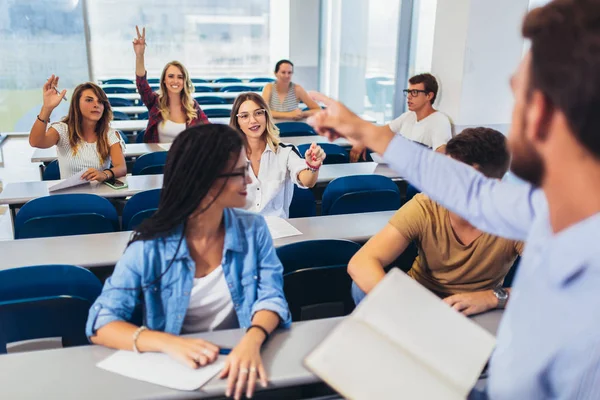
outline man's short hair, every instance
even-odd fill
[[[439,88],[438,83],[435,77],[427,72],[422,74],[416,75],[410,78],[409,81],[410,84],[417,84],[424,83],[424,90],[429,93],[433,93],[433,97],[430,102],[433,105],[436,99],[438,92]]]
[[[477,164],[479,171],[488,177],[501,179],[507,171],[510,163],[510,157],[505,136],[496,130],[490,128],[480,127],[475,128],[468,128],[464,130],[449,141],[446,146],[446,154],[457,160],[472,166]]]

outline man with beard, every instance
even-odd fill
[[[461,216],[483,231],[507,238],[526,241],[525,251],[497,337],[497,346],[490,362],[490,375],[486,393],[472,395],[500,399],[535,399],[546,398],[569,399],[597,398],[600,384],[600,247],[597,243],[600,230],[600,78],[600,3],[596,0],[554,0],[543,7],[532,10],[523,21],[523,35],[531,41],[531,47],[511,81],[515,102],[508,144],[513,157],[511,171],[531,184],[516,185],[487,178],[466,165],[428,150],[392,133],[386,128],[367,124],[342,105],[319,94],[313,95],[317,101],[323,101],[328,106],[309,121],[320,133],[331,137],[344,136],[357,141],[383,155],[389,165],[435,201]]]

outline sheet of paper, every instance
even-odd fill
[[[265,219],[270,232],[272,236],[273,240],[286,237],[301,235],[302,233],[288,222],[284,219],[278,217],[272,216],[266,216]]]
[[[48,189],[50,192],[71,187],[77,186],[89,183],[89,181],[83,180],[81,179],[82,175],[87,171],[83,169],[81,172],[76,174],[72,176],[67,179],[63,180],[56,184],[49,187]]]
[[[192,391],[200,388],[222,370],[225,361],[225,357],[220,357],[215,363],[196,369],[192,369],[174,360],[167,355],[162,353],[147,353],[139,354],[129,351],[118,351],[97,364],[99,368],[134,379],[143,381],[178,390]]]

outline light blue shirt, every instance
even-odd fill
[[[487,396],[491,399],[511,400],[556,399],[599,399],[600,393],[600,213],[556,234],[551,230],[547,201],[544,192],[527,184],[514,184],[487,178],[469,166],[396,136],[387,148],[384,158],[393,169],[440,204],[462,216],[483,231],[506,238],[526,241],[526,245],[513,287],[508,305],[498,331],[496,348],[490,362]]]
[[[113,275],[107,279],[101,294],[90,309],[86,329],[87,337],[93,336],[98,329],[113,321],[132,321],[135,309],[142,301],[144,308],[144,323],[149,329],[167,332],[176,335],[180,334],[190,299],[195,271],[195,264],[190,255],[185,238],[181,241],[181,246],[177,249],[184,226],[180,226],[166,237],[132,243],[126,250],[116,266]],[[252,317],[257,311],[266,310],[272,311],[279,315],[283,327],[290,327],[291,317],[283,290],[283,267],[276,254],[270,233],[263,216],[237,209],[225,209],[224,215],[225,235],[222,259],[221,263],[240,327],[245,328],[250,327]],[[166,269],[172,259],[171,268]]]

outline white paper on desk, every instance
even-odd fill
[[[301,232],[284,219],[274,216],[266,216],[265,219],[273,240],[286,237],[300,235],[303,233]]]
[[[129,351],[118,351],[96,365],[99,368],[134,379],[143,381],[178,390],[192,391],[200,388],[222,370],[225,362],[225,357],[220,357],[215,363],[196,369],[192,369],[174,360],[167,355],[162,353],[147,353],[139,354]]]
[[[399,270],[393,269],[348,318],[338,325],[326,339],[306,358],[305,363],[313,372],[346,397],[359,400],[375,398],[444,399],[464,399],[476,382],[495,345],[495,338],[483,328],[449,307],[437,297]],[[349,354],[353,362],[348,362]]]
[[[89,181],[81,179],[82,175],[87,171],[82,169],[82,171],[56,184],[49,187],[48,189],[50,192],[71,187],[77,186],[89,183]]]

